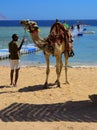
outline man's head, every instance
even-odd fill
[[[15,41],[19,40],[18,39],[18,35],[17,34],[13,34],[12,36],[12,40]]]

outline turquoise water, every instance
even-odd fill
[[[87,26],[87,31],[95,31],[95,34],[85,34],[82,36],[77,36],[74,38],[74,42],[73,44],[74,48],[75,56],[71,58],[69,58],[69,65],[72,66],[97,66],[97,26]],[[28,32],[25,33],[25,31],[23,27],[0,27],[0,49],[7,48],[8,48],[8,43],[11,39],[11,35],[14,33],[17,33],[19,36],[19,44],[23,36],[25,36],[26,40],[25,44],[33,43],[32,38],[31,40],[30,36]],[[42,50],[31,54],[23,55],[21,57],[21,64],[22,66],[29,65],[44,65],[46,64],[45,61]],[[47,37],[49,33],[50,29],[50,27],[40,27],[40,33],[41,37]],[[7,59],[5,60],[0,60],[0,65],[9,66],[9,60]],[[55,64],[55,59],[52,55],[50,59],[51,64]],[[64,61],[64,56],[63,58],[63,63]]]

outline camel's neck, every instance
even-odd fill
[[[30,34],[33,41],[36,45],[37,47],[43,50],[44,50],[44,46],[46,43],[46,41],[38,35],[33,35],[32,33]]]

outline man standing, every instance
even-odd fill
[[[16,86],[17,84],[19,74],[20,64],[19,66],[20,60],[20,50],[24,42],[24,40],[23,38],[19,47],[18,44],[18,35],[17,34],[13,34],[12,36],[12,40],[8,45],[10,56],[9,54],[10,61],[10,65],[11,69],[10,74],[10,81],[11,81],[10,85]],[[15,72],[15,78],[13,83],[14,70]]]

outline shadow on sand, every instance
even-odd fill
[[[38,85],[30,86],[23,88],[19,89],[18,92],[31,92],[29,91],[33,92],[34,91],[45,90],[44,87],[44,85],[40,85],[42,84]],[[55,88],[55,83],[53,84],[49,83],[51,84],[48,84],[48,88],[50,89],[51,88]]]
[[[17,102],[12,104],[4,109],[0,111],[0,119],[5,122],[10,122],[21,121],[19,122],[26,121],[39,121],[43,122],[46,121],[50,122],[57,121],[63,121],[80,122],[97,122],[97,106],[93,104],[90,100],[85,100],[87,101],[70,101],[62,103],[48,104],[31,104],[17,103]]]
[[[1,87],[0,85],[0,89],[5,88],[10,88],[11,86],[6,85],[2,85]]]

